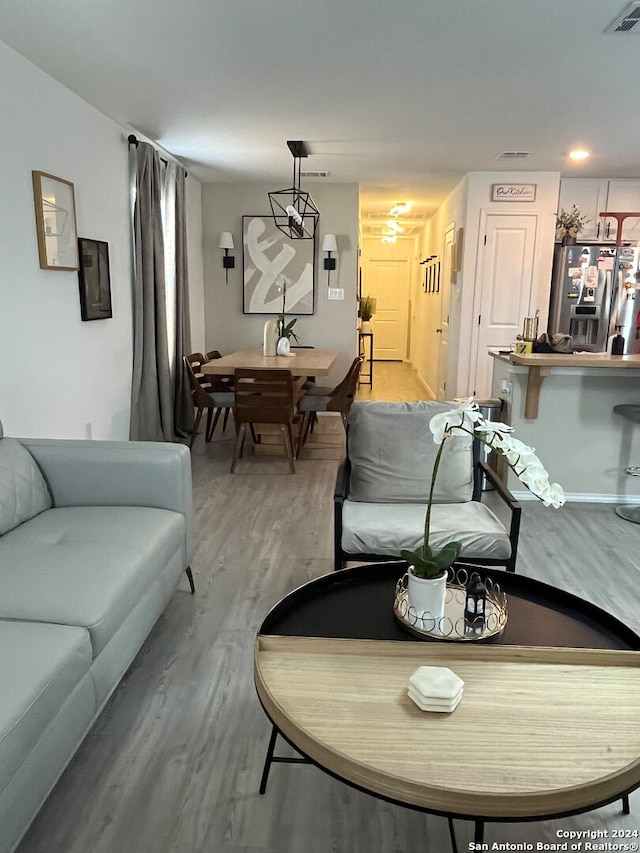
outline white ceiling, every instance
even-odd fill
[[[290,139],[306,140],[311,152],[302,169],[329,171],[329,178],[303,178],[302,187],[310,191],[320,181],[360,183],[364,229],[371,225],[396,202],[412,199],[415,221],[430,214],[467,171],[524,170],[560,171],[565,176],[636,177],[640,175],[640,113],[637,106],[640,71],[640,34],[613,35],[602,32],[629,5],[626,0],[306,0],[0,0],[0,38],[107,115],[151,138],[182,161],[202,181],[267,181],[276,189],[291,185],[293,161],[285,142]],[[594,152],[588,162],[571,166],[565,155],[578,144]],[[528,159],[514,163],[495,160],[505,149],[532,152]]]

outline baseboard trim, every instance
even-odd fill
[[[594,503],[617,504],[640,505],[640,495],[611,494],[579,493],[565,493],[566,501],[572,503]],[[512,491],[512,495],[520,502],[540,500],[529,491]]]

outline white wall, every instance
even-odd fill
[[[411,361],[419,376],[434,396],[437,390],[435,371],[431,369],[432,364],[437,368],[439,337],[434,330],[440,325],[440,294],[424,292],[422,284],[423,267],[419,267],[420,271],[415,282],[413,301],[413,330],[411,340]],[[455,232],[466,223],[468,180],[464,178],[455,188],[428,222],[419,244],[418,252],[420,259],[436,254],[442,263],[444,256],[444,237],[446,229],[453,226]],[[448,362],[448,378],[447,386],[449,398],[456,396],[455,378],[457,370],[460,335],[461,290],[463,270],[457,274],[455,283],[451,285],[450,294]]]
[[[132,335],[130,224],[126,131],[42,71],[0,42],[0,114],[2,118],[2,158],[0,162],[0,357],[0,414],[6,434],[19,436],[90,437],[98,439],[127,439],[129,426]],[[103,240],[109,243],[113,319],[87,322],[81,321],[77,272],[39,269],[31,170],[45,171],[74,183],[79,236]],[[190,242],[191,290],[196,302],[202,291],[201,237],[196,229],[200,209],[198,183],[189,178],[188,207],[196,217],[196,227]]]
[[[268,184],[204,184],[202,188],[205,273],[205,312],[206,350],[217,349],[224,353],[241,348],[262,345],[264,322],[275,317],[243,314],[242,215],[270,214],[268,192],[277,188]],[[320,219],[316,235],[315,315],[299,317],[295,327],[301,343],[340,350],[340,357],[330,376],[321,380],[323,384],[335,384],[343,377],[357,350],[356,329],[357,250],[358,246],[358,186],[353,184],[323,185],[303,184],[303,190],[309,191],[320,212]],[[344,288],[345,301],[328,301],[327,275],[322,262],[325,255],[320,249],[324,233],[335,233],[338,247],[336,270],[331,272],[331,287]],[[221,231],[232,231],[235,244],[235,268],[229,271],[227,285],[222,264],[223,250],[218,248]]]

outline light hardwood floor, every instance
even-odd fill
[[[285,460],[250,455],[229,475],[234,436],[232,427],[208,446],[198,436],[193,453],[196,543],[193,562],[196,596],[182,583],[114,696],[59,782],[19,848],[19,853],[450,853],[446,820],[391,805],[352,789],[311,766],[275,765],[264,797],[257,793],[270,727],[258,703],[251,678],[254,632],[272,604],[297,586],[332,569],[332,493],[338,461],[300,458],[295,476],[288,475]],[[564,587],[598,603],[640,632],[639,570],[640,526],[621,521],[609,506],[575,504],[556,511],[531,501],[524,505],[518,571]],[[640,794],[631,795],[631,815],[622,816],[618,802],[588,814],[537,823],[487,824],[487,842],[558,843],[557,830],[640,829]],[[468,850],[473,837],[471,823],[456,820],[459,850]],[[382,374],[374,379],[374,390],[383,394]]]

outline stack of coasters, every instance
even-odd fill
[[[454,710],[462,697],[464,682],[456,674],[446,667],[420,666],[411,676],[409,680],[408,695],[421,710],[433,712],[450,712]]]

